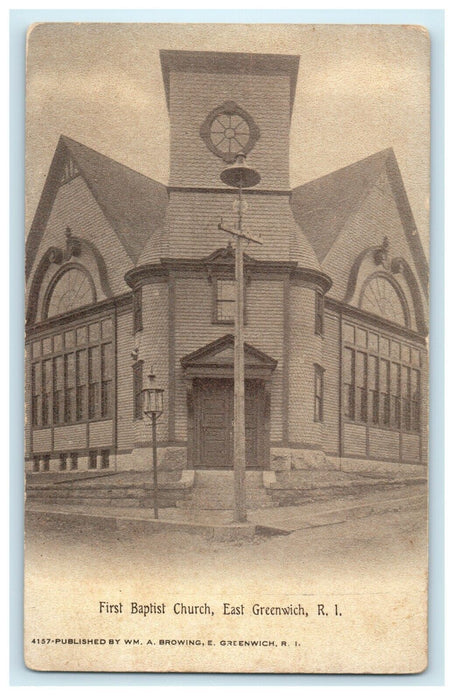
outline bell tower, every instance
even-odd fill
[[[161,51],[161,61],[171,128],[170,175],[170,186],[183,187],[220,187],[219,174],[226,164],[233,162],[236,153],[242,150],[261,173],[263,189],[289,189],[289,129],[299,62],[299,56],[285,55],[177,51]]]
[[[248,165],[260,173],[260,182],[244,192],[244,200],[248,231],[262,239],[264,245],[254,247],[254,257],[261,260],[292,261],[306,268],[318,268],[318,263],[312,250],[295,221],[290,205],[289,174],[289,132],[300,57],[288,55],[179,51],[162,50],[160,54],[167,103],[170,119],[170,156],[169,203],[160,256],[168,258],[202,258],[227,245],[226,235],[216,229],[221,216],[227,224],[234,221],[237,192],[220,181],[220,174],[239,152],[246,153]]]

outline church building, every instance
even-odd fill
[[[428,387],[428,266],[392,147],[292,190],[289,183],[290,130],[299,56],[185,51],[160,51],[170,125],[170,174],[168,184],[159,183],[65,136],[61,135],[26,243],[26,467],[28,472],[98,473],[151,470],[151,425],[144,419],[141,392],[150,382],[164,390],[164,410],[157,423],[159,470],[177,480],[196,470],[233,469],[233,372],[234,252],[229,235],[218,228],[219,221],[234,227],[238,211],[238,192],[221,182],[220,173],[243,151],[247,163],[260,173],[260,183],[243,191],[245,227],[263,243],[249,243],[244,256],[244,293],[246,453],[247,469],[277,474],[309,470],[424,470],[427,463]]]

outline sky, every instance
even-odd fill
[[[60,134],[64,134],[156,180],[167,183],[169,170],[169,125],[159,58],[159,49],[256,52],[300,55],[300,62],[290,135],[290,183],[295,187],[389,147],[394,149],[421,239],[427,256],[429,245],[429,97],[430,91],[429,74],[430,46],[428,36],[421,27],[394,25],[140,24],[81,24],[59,23],[35,25],[29,33],[27,50],[26,229],[28,233]]]

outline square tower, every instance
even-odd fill
[[[233,161],[235,153],[242,150],[249,154],[251,162],[261,175],[260,189],[287,190],[289,186],[289,130],[299,62],[299,56],[282,55],[177,51],[161,51],[161,61],[170,119],[170,187],[222,187],[219,176],[226,164]]]

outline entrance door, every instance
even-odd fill
[[[195,466],[207,468],[232,468],[233,464],[233,379],[200,379],[195,381]],[[263,466],[264,438],[264,396],[263,383],[258,380],[245,380],[245,420],[246,442],[246,463],[248,467],[254,467]]]

